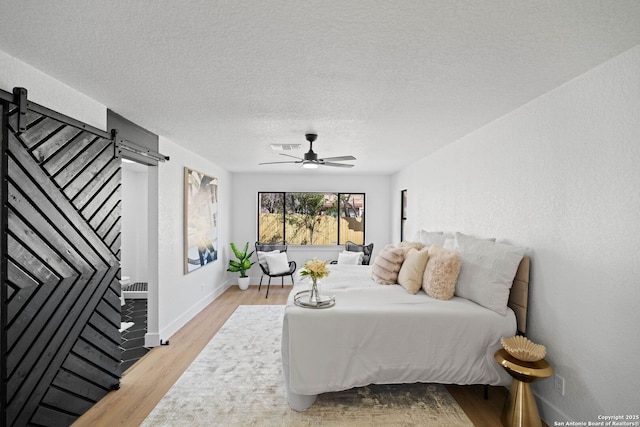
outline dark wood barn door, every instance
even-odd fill
[[[36,425],[68,425],[111,390],[118,388],[121,374],[119,276],[121,185],[120,159],[114,157],[114,142],[105,134],[98,134],[49,116],[28,110],[21,115],[16,104],[0,101],[2,117],[2,161],[0,169],[2,181],[2,223],[1,258],[2,266],[1,313],[2,425],[13,426]]]

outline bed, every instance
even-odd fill
[[[445,301],[431,298],[422,290],[412,296],[400,285],[380,285],[371,280],[371,266],[330,265],[331,274],[321,282],[321,293],[335,295],[335,306],[325,309],[310,309],[294,305],[294,297],[297,292],[309,288],[306,280],[298,280],[291,291],[285,310],[282,339],[282,361],[288,402],[291,408],[302,412],[313,404],[318,394],[374,384],[417,383],[509,385],[512,378],[493,360],[494,353],[501,347],[500,338],[526,332],[526,316],[529,274],[529,258],[525,256],[520,263],[512,285],[506,315],[501,315],[464,298],[454,296],[451,300]]]

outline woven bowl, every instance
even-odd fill
[[[502,338],[501,341],[504,349],[512,356],[522,361],[533,362],[543,359],[546,354],[546,347],[542,345],[537,344],[522,336],[514,336],[509,338]]]

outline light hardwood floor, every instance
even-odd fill
[[[258,286],[251,286],[247,291],[240,291],[236,286],[230,288],[169,339],[169,345],[156,347],[124,373],[119,390],[111,392],[74,423],[75,427],[120,426],[138,426],[146,417],[239,305],[278,304],[285,304],[292,286],[275,286],[270,289],[269,298],[265,300],[265,288],[258,292]],[[482,386],[446,386],[476,426],[499,426],[502,407],[508,391],[502,387],[490,387],[489,400],[483,400]]]

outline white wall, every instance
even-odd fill
[[[147,166],[141,165],[129,166],[123,162],[122,169],[122,193],[121,230],[121,275],[130,277],[132,283],[139,282],[148,282],[148,235],[147,231],[148,217],[148,178]]]
[[[640,264],[637,260],[640,248],[640,51],[638,46],[439,151],[417,162],[394,176],[390,195],[394,197],[403,187],[408,189],[410,233],[417,228],[432,230],[454,230],[502,239],[530,248],[532,264],[528,334],[532,340],[547,345],[549,362],[566,381],[566,395],[562,396],[554,390],[552,379],[534,384],[542,415],[550,426],[555,421],[598,421],[597,415],[637,414],[640,391],[640,369],[637,364],[640,342],[637,328],[640,323]],[[393,225],[399,220],[399,208],[393,212]]]
[[[232,221],[231,210],[232,202],[231,197],[232,177],[226,170],[211,162],[165,138],[159,137],[159,152],[170,157],[170,161],[158,165],[158,234],[159,238],[158,317],[158,329],[159,339],[166,340],[181,327],[225,290],[230,286],[226,281],[226,266],[225,256],[228,245]],[[185,166],[218,178],[218,194],[219,200],[218,221],[218,260],[188,274],[183,273],[183,264],[184,170]],[[149,292],[150,302],[155,298],[150,287]]]
[[[234,174],[232,190],[232,205],[233,219],[231,241],[243,246],[247,240],[252,248],[257,238],[257,192],[281,191],[289,192],[365,192],[365,214],[366,222],[365,237],[366,243],[374,243],[374,254],[391,241],[391,232],[390,228],[392,205],[399,202],[400,196],[389,199],[390,176],[321,175],[310,171],[308,175],[264,174]],[[302,266],[306,260],[315,257],[322,259],[337,259],[337,253],[345,248],[343,246],[321,247],[289,246],[288,251],[288,259],[296,261],[298,267]],[[249,273],[252,285],[259,283],[261,274],[258,266],[254,265]],[[229,276],[233,284],[237,284],[237,273]],[[399,229],[400,225],[399,219],[394,227]],[[290,282],[285,278],[285,284]]]
[[[106,107],[83,94],[0,50],[0,89],[12,93],[14,87],[23,87],[27,89],[27,98],[31,101],[58,112],[91,125],[102,130],[106,130]]]

